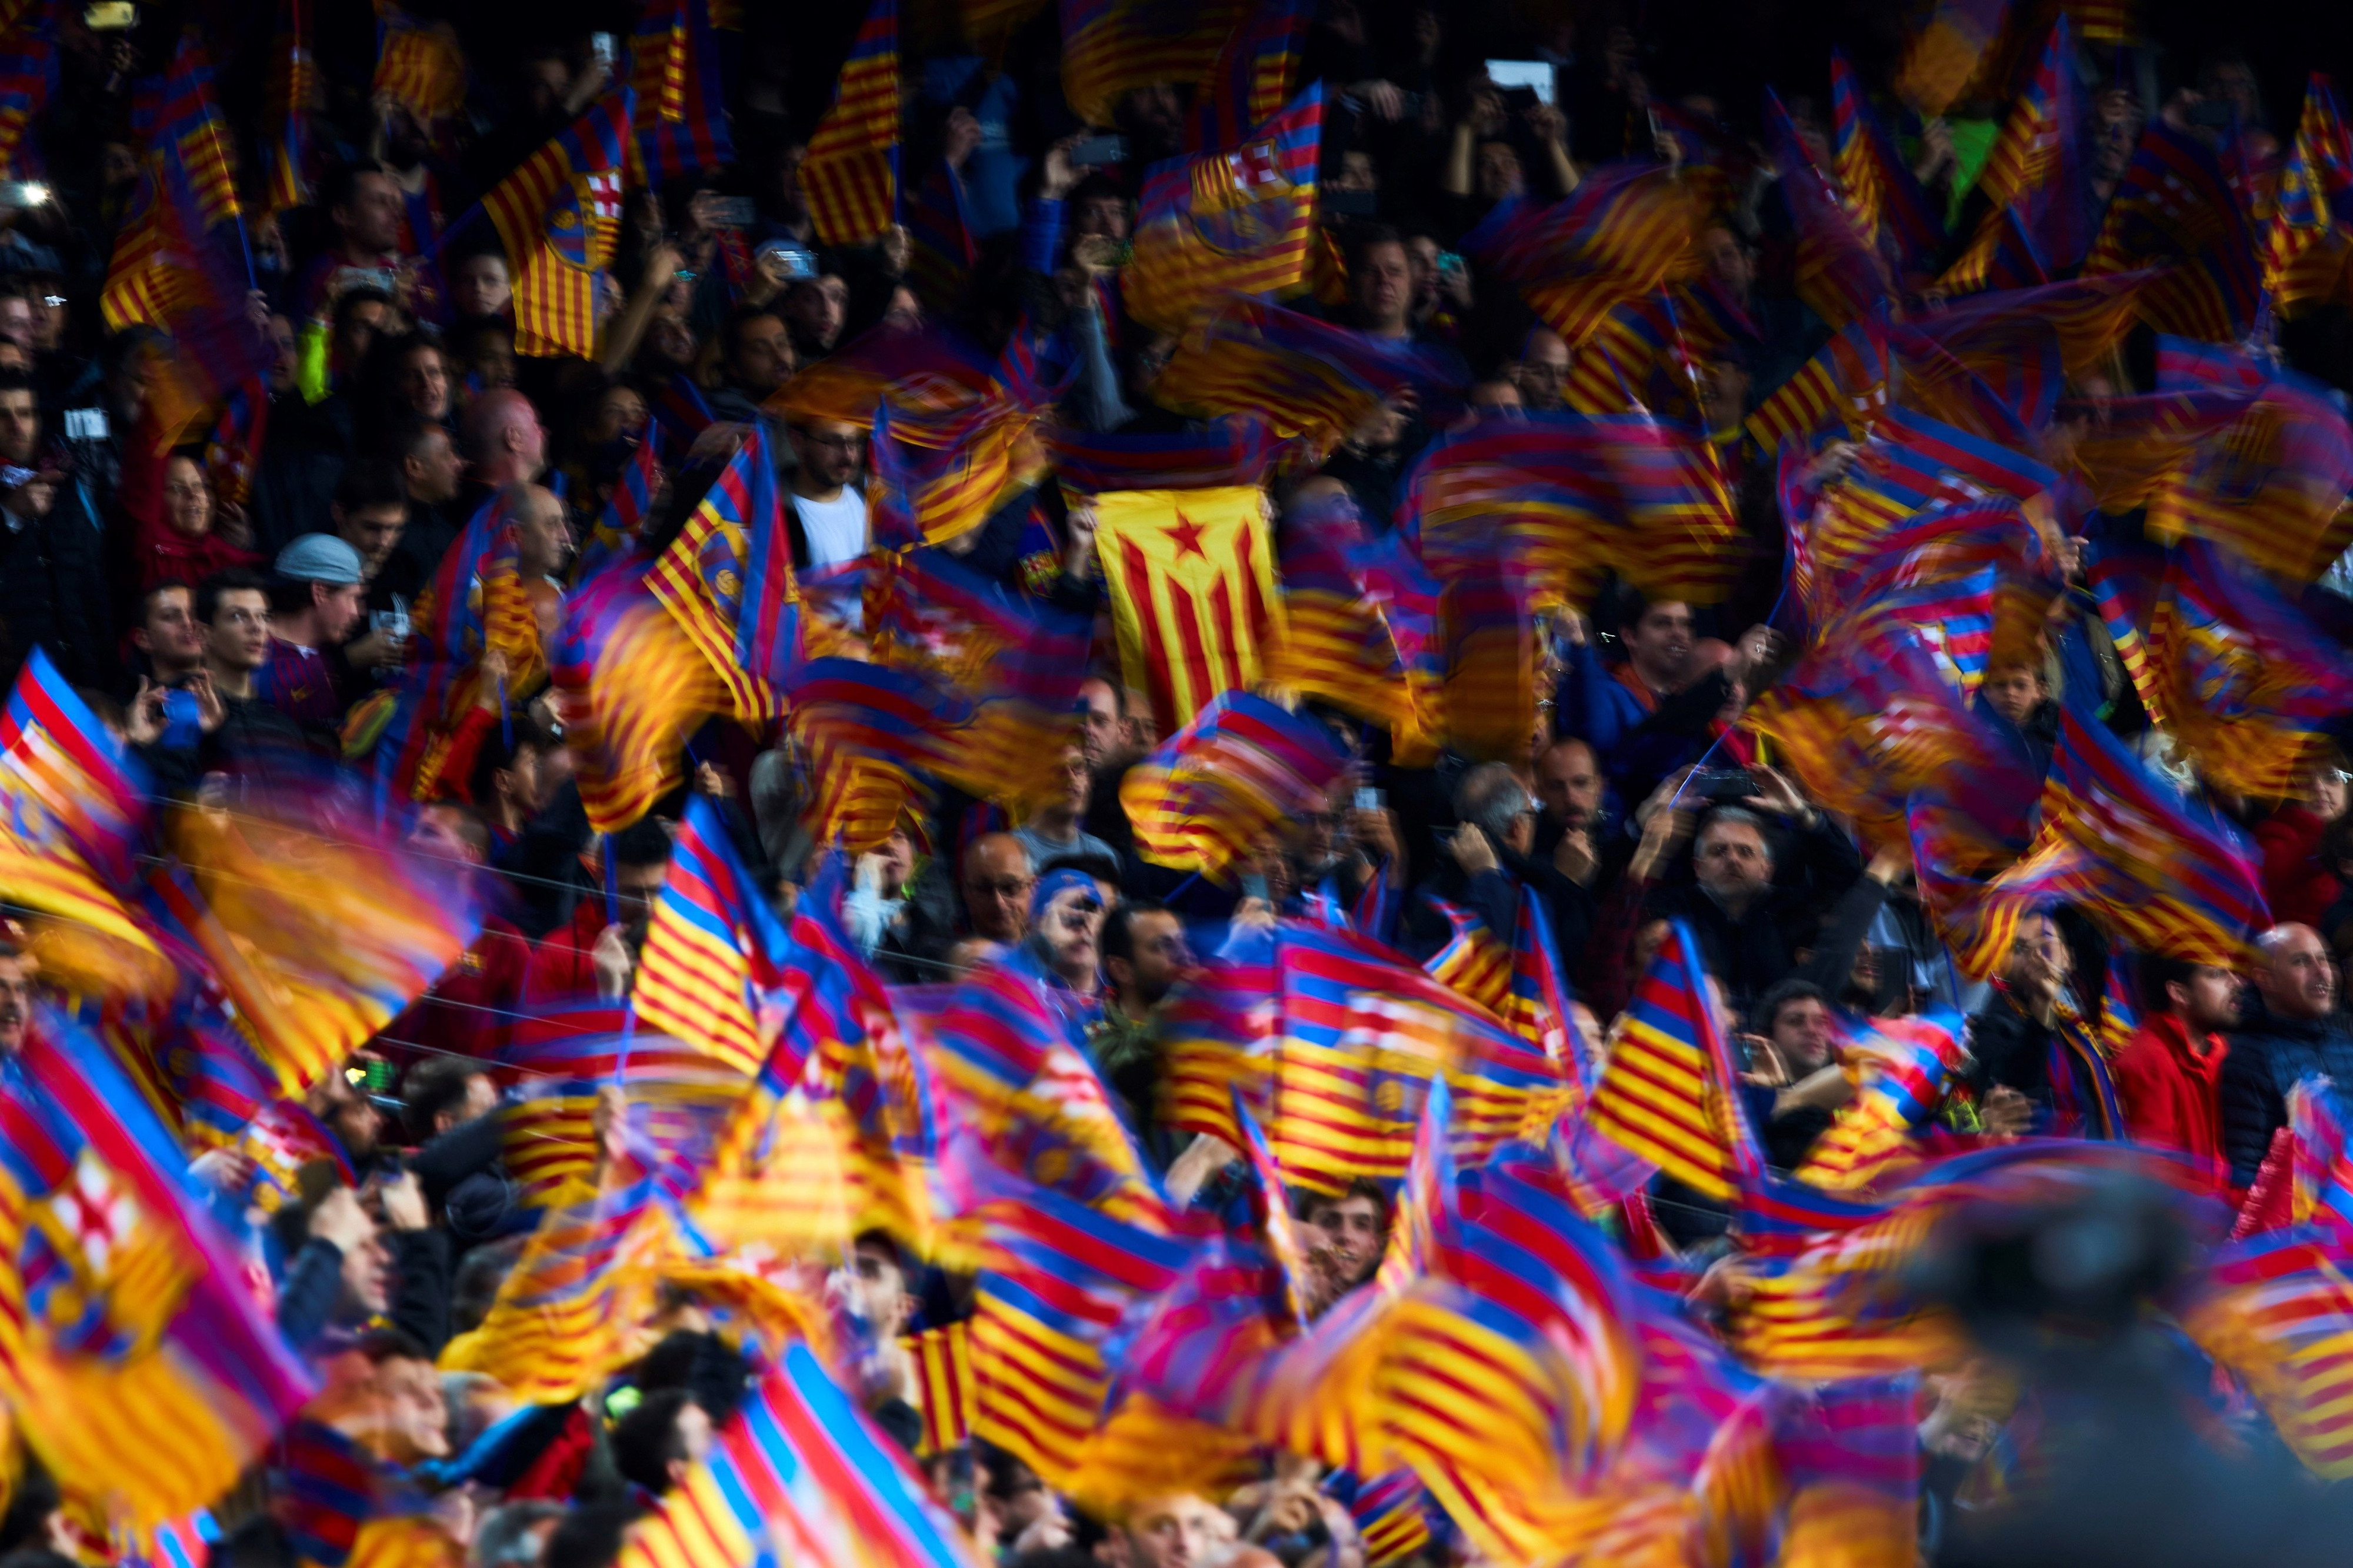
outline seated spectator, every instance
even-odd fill
[[[2253,971],[2254,1004],[2230,1034],[2220,1082],[2221,1132],[2233,1191],[2250,1188],[2277,1130],[2286,1124],[2286,1095],[2303,1079],[2320,1073],[2341,1084],[2353,1083],[2353,1024],[2335,1009],[2339,977],[2325,945],[2310,928],[2293,924],[2274,927],[2257,942],[2263,962]]]
[[[1092,778],[1083,750],[1073,746],[1064,759],[1062,788],[1059,795],[1035,808],[1024,823],[1011,831],[1029,852],[1033,864],[1042,866],[1056,858],[1081,855],[1103,857],[1117,866],[1119,853],[1108,843],[1084,831],[1081,826],[1092,802]]]
[[[986,834],[973,840],[964,854],[960,886],[967,928],[975,935],[1003,945],[1019,942],[1029,928],[1031,896],[1038,880],[1027,847],[1013,834]]]
[[[333,730],[348,702],[343,689],[353,685],[342,647],[363,615],[363,563],[351,546],[333,534],[306,534],[290,542],[279,555],[269,591],[269,647],[268,658],[254,678],[255,694],[299,722]]]

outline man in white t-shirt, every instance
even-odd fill
[[[789,500],[796,569],[807,572],[863,556],[869,542],[866,504],[861,492],[849,482],[858,477],[861,466],[865,436],[856,426],[837,421],[807,420],[789,426],[789,438],[797,459]]]

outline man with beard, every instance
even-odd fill
[[[1156,1007],[1196,962],[1180,919],[1163,905],[1150,900],[1129,900],[1111,913],[1102,936],[1103,969],[1106,984],[1103,1020],[1091,1034],[1089,1044],[1104,1080],[1119,1097],[1148,1157],[1164,1168],[1176,1152],[1164,1130],[1154,1124],[1162,1065],[1155,1028]]]
[[[608,921],[605,898],[592,893],[578,900],[572,921],[548,933],[534,949],[524,980],[525,1004],[595,995],[614,1001],[627,995],[650,920],[650,906],[665,882],[672,848],[670,833],[659,820],[649,817],[609,837],[604,849],[615,861],[613,918]]]

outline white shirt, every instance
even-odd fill
[[[839,499],[826,503],[793,494],[789,499],[803,529],[808,550],[808,565],[813,570],[861,557],[868,549],[867,505],[857,488],[845,486]]]

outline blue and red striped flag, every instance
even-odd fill
[[[42,112],[58,83],[59,66],[52,12],[36,6],[18,16],[0,37],[0,177],[14,179],[37,178],[41,162],[36,149],[26,141],[29,126]]]
[[[645,583],[702,656],[729,699],[738,721],[758,728],[782,713],[781,685],[802,657],[802,618],[784,510],[765,436],[755,426],[675,539],[646,574]]]
[[[832,1379],[807,1343],[792,1344],[713,1438],[708,1454],[630,1531],[617,1561],[619,1568],[750,1568],[771,1562],[804,1563],[811,1568],[979,1568],[980,1560],[967,1537],[891,1439]]]
[[[2284,1441],[2316,1475],[2333,1480],[2353,1475],[2353,1432],[2345,1415],[2353,1395],[2353,1370],[2345,1358],[2343,1326],[2353,1310],[2353,1282],[2348,1282],[2345,1250],[2331,1231],[2291,1226],[2232,1243],[2215,1257],[2200,1296],[2183,1313],[2184,1327],[2199,1346],[2249,1385]]]
[[[903,196],[902,216],[911,246],[907,274],[926,309],[944,314],[955,311],[963,302],[971,270],[979,258],[979,247],[969,220],[963,176],[943,163]]]
[[[1830,1128],[1818,1139],[1795,1173],[1799,1181],[1836,1191],[1874,1186],[1916,1149],[1915,1135],[1927,1125],[1943,1100],[1947,1082],[1967,1064],[1963,1020],[1957,1013],[1935,1012],[1910,1018],[1873,1019],[1845,1050],[1850,1057],[1861,1055],[1863,1066],[1853,1100],[1840,1110]]]
[[[2008,24],[2011,0],[1938,0],[1925,24],[1908,41],[1894,85],[1896,92],[1924,118],[1943,114],[1975,77],[1981,60],[2001,37]]]
[[[664,480],[657,427],[649,428],[620,471],[605,507],[581,547],[572,577],[575,584],[586,584],[612,563],[634,552],[640,527],[649,514]]]
[[[1781,174],[1780,183],[1796,236],[1795,287],[1799,297],[1834,329],[1877,315],[1897,293],[1886,267],[1855,217],[1838,198],[1826,172],[1816,165],[1776,93],[1766,89],[1763,116],[1768,149]]]
[[[638,820],[682,778],[685,743],[709,717],[729,710],[730,696],[707,657],[647,584],[632,563],[624,561],[575,588],[565,599],[564,624],[551,658],[551,682],[561,706],[583,803],[593,829],[610,834]]]
[[[1693,247],[1701,213],[1690,194],[1654,164],[1629,161],[1590,170],[1567,199],[1546,206],[1524,198],[1500,204],[1461,244],[1519,289],[1531,309],[1576,350],[1620,307],[1659,294],[1672,280],[1697,273]]]
[[[1237,147],[1169,160],[1148,170],[1138,200],[1132,260],[1122,273],[1123,295],[1129,315],[1163,331],[1184,332],[1202,306],[1223,293],[1281,295],[1297,292],[1305,285],[1314,229],[1323,108],[1321,85],[1304,90],[1278,115],[1253,127]]]
[[[624,146],[635,105],[635,92],[624,84],[605,95],[491,191],[481,203],[505,247],[513,285],[517,353],[531,355],[594,357],[597,339],[596,276],[611,264],[618,242]]]
[[[310,101],[319,78],[310,38],[310,0],[279,0],[276,28],[272,38],[265,121],[268,132],[262,152],[266,163],[263,213],[271,215],[308,202],[311,163]]]
[[[1253,10],[1248,0],[1213,0],[1176,6],[1155,5],[1145,0],[1059,0],[1063,97],[1086,124],[1112,126],[1115,103],[1129,91],[1154,83],[1202,84],[1209,79],[1237,27],[1244,25]]]
[[[370,94],[388,94],[428,130],[463,108],[467,92],[467,68],[451,25],[443,21],[422,26],[390,0],[374,0],[378,53]]]
[[[2348,1149],[2348,1121],[2344,1093],[2324,1079],[2311,1077],[2295,1085],[2287,1098],[2289,1123],[2295,1142],[2292,1164],[2291,1222],[2297,1226],[2316,1227],[2334,1235],[2340,1248],[2353,1244],[2353,1149]]]
[[[2163,268],[2135,297],[2138,314],[2156,331],[2217,342],[2239,342],[2252,331],[2261,304],[2263,279],[2247,211],[2229,185],[2212,148],[2194,133],[2177,130],[2159,118],[2151,121],[2109,205],[2103,226],[2083,266],[2087,278],[2153,267]]]
[[[1281,436],[1310,435],[1327,443],[1355,426],[1380,402],[1409,392],[1418,398],[1423,416],[1436,424],[1459,409],[1463,390],[1444,359],[1420,345],[1393,342],[1251,299],[1234,298],[1219,301],[1187,334],[1155,387],[1155,396],[1169,407],[1202,415],[1252,415],[1268,420]]]
[[[1222,880],[1233,861],[1248,853],[1255,837],[1320,805],[1347,767],[1347,757],[1326,725],[1308,714],[1288,712],[1269,700],[1238,690],[1218,695],[1188,725],[1130,771],[1121,787],[1121,802],[1134,826],[1138,854],[1147,860]]]
[[[874,0],[840,72],[833,101],[812,135],[799,175],[818,237],[828,245],[859,245],[881,236],[898,220],[901,99],[895,0]]]
[[[1272,119],[1293,96],[1299,53],[1314,17],[1315,6],[1307,0],[1273,0],[1243,12],[1211,66],[1195,103],[1188,153],[1208,153],[1233,148],[1247,140],[1250,128]]]
[[[1891,137],[1868,100],[1843,50],[1833,50],[1831,63],[1832,98],[1836,140],[1835,164],[1845,200],[1867,237],[1878,237],[1883,226],[1905,271],[1916,271],[1927,266],[1945,243],[1944,225],[1931,208],[1910,168],[1897,153]]]
[[[697,792],[681,822],[662,891],[654,902],[632,993],[632,1016],[638,1027],[691,1043],[721,1063],[746,1075],[758,1071],[770,1052],[773,996],[785,984],[785,966],[795,956],[785,926],[736,851],[726,823],[712,797]]]
[[[1271,427],[1254,414],[1228,415],[1172,434],[1092,433],[1060,426],[1047,432],[1044,445],[1060,481],[1072,490],[1090,494],[1105,490],[1170,489],[1256,486],[1263,481],[1281,447]]]
[[[1988,288],[2028,288],[2052,282],[2073,273],[2089,247],[2091,202],[2084,133],[2086,119],[2073,29],[2063,13],[2054,22],[2038,65],[2013,106],[1989,155],[1978,185],[1991,207],[1968,247],[1938,282],[1939,290],[1958,295]]]
[[[2330,79],[2321,72],[2312,73],[2297,132],[2281,172],[2264,263],[2264,284],[2275,308],[2289,312],[2295,307],[2343,298],[2348,254],[2353,247],[2353,145]]]
[[[637,99],[632,147],[634,169],[657,184],[726,166],[734,157],[727,105],[731,100],[723,55],[714,32],[710,0],[657,0],[644,8],[631,39],[630,77]]]
[[[1688,925],[1676,921],[1635,992],[1617,1045],[1609,1057],[1589,1103],[1588,1117],[1599,1132],[1703,1194],[1728,1200],[1760,1178],[1765,1162],[1742,1100],[1730,1046],[1708,988],[1697,940]]]

